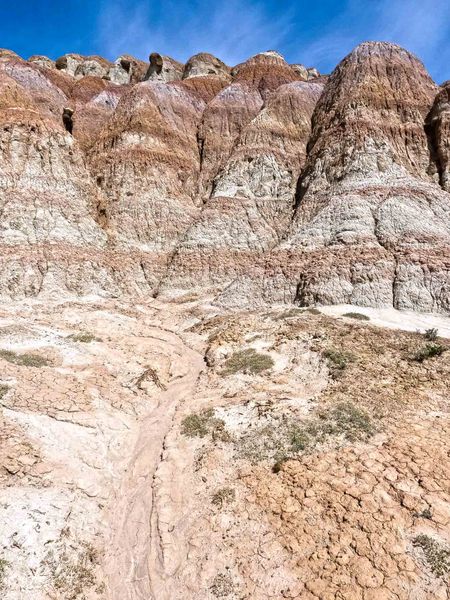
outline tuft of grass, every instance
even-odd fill
[[[225,428],[225,422],[221,419],[215,418],[213,409],[209,409],[201,413],[193,413],[187,416],[182,420],[181,427],[181,433],[188,437],[198,437],[202,438],[210,434],[214,440],[218,439],[224,441],[229,441],[229,435]]]
[[[370,319],[371,318],[366,315],[361,313],[355,312],[349,312],[342,315],[345,317],[346,317],[363,321],[369,321]]]
[[[444,546],[440,544],[433,538],[425,534],[418,534],[413,540],[413,545],[422,549],[426,561],[434,575],[438,577],[446,577],[450,572],[450,548]]]
[[[39,355],[33,354],[21,354],[8,350],[0,349],[0,357],[9,362],[16,365],[23,366],[36,367],[40,367],[47,366],[49,363],[47,359]]]
[[[4,397],[9,390],[10,389],[8,385],[4,384],[0,384],[0,400]]]
[[[66,338],[76,342],[89,343],[95,341],[99,341],[97,342],[103,341],[99,338],[98,338],[94,335],[88,332],[81,332],[77,333],[71,334]]]
[[[221,509],[225,503],[226,504],[233,502],[235,498],[235,491],[233,488],[226,487],[218,489],[213,496],[211,501],[213,505]]]
[[[253,348],[249,348],[249,349],[238,351],[232,354],[225,362],[225,369],[221,372],[225,375],[234,374],[240,372],[250,374],[258,374],[273,367],[274,363],[273,359],[269,355],[256,352]]]
[[[425,331],[424,336],[426,340],[433,342],[437,340],[438,336],[438,330],[435,328],[431,328],[426,330]]]
[[[424,347],[420,348],[414,355],[412,359],[418,362],[422,362],[430,358],[442,355],[447,348],[441,344],[435,343],[428,343]]]

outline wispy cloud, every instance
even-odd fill
[[[124,52],[130,53],[145,59],[151,51],[157,51],[184,60],[201,51],[213,53],[229,64],[235,64],[258,52],[283,46],[291,33],[294,21],[294,10],[282,10],[279,15],[271,16],[265,2],[253,0],[228,0],[228,2],[217,2],[202,0],[191,2],[164,1],[155,9],[150,8],[158,4],[140,1],[131,4],[122,0],[116,0],[107,3],[101,13],[99,21],[99,43],[110,57],[115,57]]]
[[[158,51],[183,61],[199,51],[211,52],[232,66],[258,52],[270,49],[280,50],[290,62],[302,62],[310,66],[316,66],[323,72],[329,72],[355,46],[365,40],[376,40],[396,42],[419,56],[436,79],[450,78],[450,0],[342,0],[337,7],[334,0],[309,1],[304,0],[168,0],[154,2],[147,0],[103,0],[98,23],[98,45],[110,59],[126,52],[145,59],[151,51]]]
[[[373,0],[352,0],[344,4],[344,8],[337,17],[327,24],[318,38],[308,43],[304,48],[302,53],[305,61],[319,66],[324,70],[330,70],[341,58],[362,41],[370,40],[396,42],[421,58],[434,77],[438,79],[445,76],[450,77],[450,2],[446,0]]]

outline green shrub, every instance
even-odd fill
[[[69,339],[76,342],[89,343],[95,341],[99,341],[97,342],[103,341],[94,335],[90,333],[86,332],[78,332],[80,333],[75,333],[68,336],[66,337]]]
[[[213,439],[218,439],[224,441],[229,441],[229,435],[225,428],[225,422],[221,419],[215,418],[213,409],[209,409],[201,413],[193,413],[187,416],[182,420],[181,427],[181,433],[188,437],[198,437],[202,438],[211,433]]]
[[[21,366],[40,367],[47,366],[49,363],[47,359],[39,355],[33,354],[19,354],[12,351],[6,350],[0,350],[0,357],[9,362],[13,364]]]
[[[446,348],[446,347],[440,344],[434,343],[429,343],[417,351],[413,357],[414,360],[418,362],[422,362],[425,360],[433,357],[442,355]]]
[[[432,341],[433,342],[437,340],[438,336],[438,330],[435,328],[430,328],[425,331],[424,336],[428,341]]]
[[[331,368],[333,374],[343,370],[348,366],[348,364],[354,360],[354,357],[351,353],[334,349],[329,349],[322,352],[323,357],[327,359]]]
[[[370,319],[371,318],[366,315],[361,313],[355,312],[349,312],[342,315],[345,317],[351,318],[363,321],[369,321]]]
[[[422,549],[426,560],[433,574],[439,577],[445,577],[450,571],[450,550],[448,547],[444,547],[431,537],[425,534],[418,534],[413,540],[413,545]]]
[[[253,348],[249,348],[249,349],[238,351],[232,354],[225,362],[225,367],[223,371],[224,376],[241,372],[251,374],[258,374],[273,367],[274,363],[273,359],[269,355],[256,352]]]

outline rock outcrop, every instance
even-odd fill
[[[93,290],[103,294],[119,293],[158,294],[171,297],[192,293],[211,294],[221,303],[241,306],[280,302],[307,304],[345,303],[439,311],[450,310],[449,84],[437,87],[419,60],[394,44],[370,42],[360,45],[341,62],[329,78],[299,63],[289,65],[277,51],[263,52],[232,68],[211,54],[199,53],[183,64],[154,52],[147,63],[125,54],[112,63],[102,57],[67,54],[54,61],[37,55],[26,61],[6,49],[0,52],[4,144],[2,148],[3,196],[8,205],[15,206],[15,219],[5,220],[4,245],[20,238],[23,257],[42,251],[41,232],[26,233],[41,226],[51,250],[44,251],[59,275],[52,280],[54,292],[89,293],[91,277],[83,274],[84,284],[75,284],[57,244],[75,243],[87,250],[70,256],[84,270],[94,256]],[[28,276],[32,284],[0,285],[2,295],[35,294],[46,288],[47,268]],[[17,266],[6,250],[3,277],[9,282]],[[24,205],[38,198],[45,225]],[[25,182],[22,172],[28,168],[34,173]],[[64,212],[63,221],[54,222],[58,210]],[[62,211],[54,208],[56,189]]]

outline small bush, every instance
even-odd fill
[[[435,328],[429,328],[431,329],[427,329],[424,334],[425,339],[426,339],[433,342],[437,340],[438,336],[438,330]]]
[[[417,351],[413,357],[414,360],[418,362],[422,362],[425,360],[433,357],[442,355],[446,348],[446,347],[440,344],[434,343],[429,343]]]
[[[240,372],[250,374],[258,374],[273,367],[274,363],[273,359],[269,355],[256,352],[253,348],[247,349],[236,352],[225,361],[225,367],[223,371],[224,376]]]
[[[96,341],[100,342],[101,340],[92,334],[87,332],[81,332],[73,334],[72,334],[66,337],[71,340],[76,342],[89,343],[95,341]]]
[[[371,318],[366,315],[361,313],[355,312],[349,312],[342,315],[345,317],[346,317],[363,321],[369,321],[370,319]]]
[[[221,419],[215,418],[213,409],[209,409],[199,414],[194,413],[187,416],[183,419],[181,426],[181,433],[188,437],[198,437],[202,438],[209,434],[211,434],[214,440],[218,439],[224,441],[229,441],[229,435],[225,428],[225,422]]]
[[[420,534],[413,539],[413,545],[422,549],[426,560],[433,574],[438,577],[443,577],[450,573],[450,549],[441,545],[431,537],[425,534]]]
[[[49,364],[47,359],[39,355],[33,354],[19,354],[12,351],[6,350],[0,350],[0,357],[9,362],[16,365],[22,366],[37,367],[41,367],[46,366]]]
[[[218,490],[212,497],[212,504],[219,508],[222,508],[224,504],[230,503],[234,501],[235,497],[235,490],[232,488],[226,487]]]
[[[0,384],[0,400],[4,397],[9,390],[10,389],[8,385],[2,384]]]
[[[328,349],[323,352],[323,355],[328,361],[332,371],[335,375],[337,372],[342,371],[348,366],[348,364],[354,360],[354,356],[349,352],[341,351],[333,349]]]

